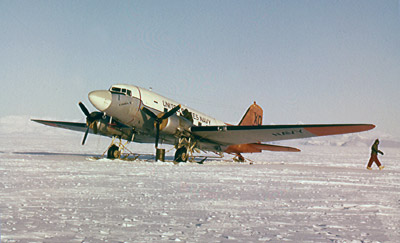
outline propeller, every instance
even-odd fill
[[[89,131],[91,125],[93,125],[93,130],[94,134],[97,134],[97,125],[96,121],[100,119],[101,119],[104,114],[101,112],[96,112],[98,111],[92,112],[90,113],[83,103],[81,102],[79,102],[79,106],[84,114],[85,114],[86,118],[87,129],[85,133],[82,141],[82,145],[84,145],[88,135]]]
[[[148,115],[155,120],[156,134],[155,143],[155,147],[157,150],[159,139],[160,127],[163,121],[164,120],[168,118],[177,112],[181,107],[181,105],[179,105],[177,106],[165,113],[160,113],[157,117],[157,115],[147,108],[143,106],[142,109],[142,111],[146,113]]]

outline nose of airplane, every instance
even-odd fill
[[[91,103],[99,110],[104,112],[110,107],[112,100],[112,93],[106,90],[99,90],[97,91],[93,91],[89,93],[88,97]]]

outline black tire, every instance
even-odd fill
[[[108,150],[107,154],[107,158],[110,159],[115,159],[119,158],[119,150],[118,146],[114,145],[112,145]]]
[[[188,158],[187,149],[186,147],[180,147],[182,148],[177,149],[175,154],[174,161],[177,162],[186,162]]]

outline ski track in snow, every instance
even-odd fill
[[[101,154],[108,141],[89,136],[88,145],[83,147],[79,145],[81,138],[80,134],[66,135],[62,133],[54,136],[0,136],[1,242],[149,242],[172,241],[195,242],[278,242],[286,241],[299,242],[400,242],[400,153],[399,149],[379,147],[386,153],[380,159],[386,167],[383,171],[365,169],[369,156],[369,147],[353,147],[303,146],[301,153],[279,153],[267,152],[247,156],[255,164],[211,160],[202,165],[189,163],[178,164],[157,162],[108,160],[89,160],[92,155]],[[153,153],[153,146],[132,144],[131,149],[139,148],[142,152]]]

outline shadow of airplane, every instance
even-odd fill
[[[43,151],[39,152],[32,152],[26,151],[28,152],[12,152],[12,154],[24,155],[45,156],[71,156],[80,157],[100,159],[106,159],[106,157],[102,157],[102,155],[97,154],[81,153],[77,153],[55,152],[47,152]],[[127,157],[124,157],[123,161],[124,160],[131,161],[140,160],[150,162],[155,162],[155,156],[152,154],[132,154]],[[195,157],[195,159],[193,162],[200,163],[204,162],[206,159],[213,160],[217,158],[210,157],[212,158],[208,158],[206,157],[202,156],[200,157]],[[165,161],[167,162],[171,162],[174,160],[174,156],[165,156]],[[2,152],[0,151],[0,153],[4,153]]]

